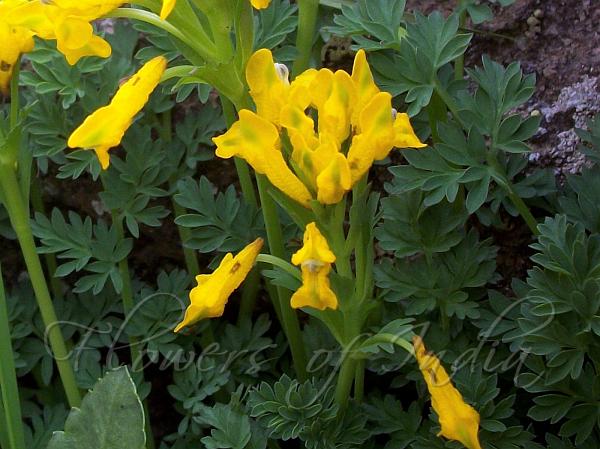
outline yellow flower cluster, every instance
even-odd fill
[[[31,51],[34,46],[33,36],[47,40],[55,40],[59,51],[64,54],[69,64],[74,65],[84,56],[110,57],[111,48],[108,42],[94,34],[91,22],[107,14],[127,2],[119,0],[0,0],[0,91],[6,94],[15,64],[21,54]],[[176,0],[163,0],[160,15],[164,21],[176,6]],[[251,0],[252,5],[259,9],[266,8],[271,0]]]
[[[21,53],[33,50],[33,35],[46,40],[56,40],[58,50],[64,54],[69,64],[75,64],[81,58],[85,56],[93,56],[108,57],[111,53],[111,47],[105,40],[94,34],[91,22],[120,6],[124,2],[113,0],[0,0],[0,64],[0,88],[6,91],[14,65]]]
[[[463,400],[461,393],[453,386],[447,373],[437,357],[427,351],[420,337],[414,337],[413,344],[418,363],[431,395],[432,406],[438,417],[441,428],[440,435],[451,440],[460,441],[467,449],[481,449],[478,436],[480,417],[477,411]]]
[[[384,159],[394,147],[409,148],[420,148],[425,146],[414,133],[407,114],[397,113],[392,107],[390,94],[379,90],[374,81],[364,50],[357,53],[352,72],[309,69],[289,83],[287,67],[275,63],[270,50],[262,49],[254,53],[247,64],[246,77],[258,113],[241,109],[238,121],[223,135],[214,139],[219,157],[228,158],[235,156],[243,158],[259,173],[266,175],[272,184],[290,197],[306,207],[315,199],[324,204],[335,204],[364,176],[375,161]],[[289,140],[289,149],[283,144]],[[318,123],[315,129],[315,117]]]

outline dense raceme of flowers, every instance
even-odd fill
[[[363,50],[357,53],[352,72],[309,69],[289,83],[287,67],[274,63],[270,50],[263,49],[256,52],[250,59],[246,69],[246,78],[258,112],[242,110],[238,121],[223,135],[214,139],[219,157],[228,158],[235,156],[245,159],[258,173],[265,174],[272,184],[307,208],[314,198],[323,204],[336,204],[366,174],[374,161],[385,159],[393,148],[421,148],[425,146],[414,133],[407,114],[395,112],[392,107],[390,94],[379,90],[375,84]]]

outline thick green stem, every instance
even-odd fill
[[[16,371],[14,361],[14,356],[11,339],[9,323],[7,302],[3,283],[1,267],[0,268],[0,361],[0,389],[5,420],[6,430],[8,437],[9,447],[6,449],[26,449],[25,444],[18,388]]]
[[[218,60],[218,54],[213,43],[205,32],[201,29],[190,29],[182,24],[178,27],[168,22],[163,20],[157,15],[151,12],[133,8],[118,8],[103,16],[107,18],[124,18],[138,20],[155,26],[167,32],[187,45],[205,60]]]
[[[38,304],[48,337],[67,398],[70,407],[78,407],[81,402],[81,396],[75,378],[74,372],[69,360],[69,356],[53,305],[31,230],[28,206],[25,202],[13,167],[9,167],[5,164],[0,164],[0,184],[5,202],[5,206],[18,239]]]
[[[292,72],[295,77],[309,68],[315,34],[315,30],[318,18],[319,0],[298,0],[299,10],[299,19],[296,46],[299,54],[294,63]]]
[[[289,342],[293,360],[294,367],[299,381],[303,381],[307,379],[306,365],[307,365],[307,358],[297,315],[290,303],[290,295],[287,290],[277,285],[277,298],[271,298],[278,303],[281,314],[283,328]],[[283,241],[283,236],[275,202],[268,192],[269,183],[265,176],[257,174],[257,182],[270,251],[272,255],[281,259],[285,259],[285,247]]]
[[[364,395],[364,386],[365,370],[366,360],[358,360],[356,364],[354,382],[354,397],[357,402],[362,402]]]
[[[356,360],[351,358],[348,354],[344,353],[342,362],[338,378],[335,394],[335,400],[343,411],[347,407],[353,383],[355,375],[356,365]]]

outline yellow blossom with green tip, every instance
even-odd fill
[[[120,87],[110,104],[97,110],[89,116],[85,120],[71,135],[68,141],[69,148],[76,148],[93,149],[96,153],[103,170],[109,167],[109,157],[108,150],[119,145],[123,136],[137,115],[147,102],[150,95],[158,84],[167,66],[167,61],[163,56],[158,56],[147,62],[142,68]]]
[[[211,275],[196,275],[197,286],[190,293],[190,304],[186,310],[183,320],[175,327],[174,332],[178,332],[185,327],[193,324],[203,319],[222,316],[230,295],[239,287],[253,267],[257,257],[263,245],[263,239],[259,238],[241,250],[235,257],[231,253],[227,253],[216,270]]]
[[[413,339],[415,355],[431,396],[432,406],[438,417],[441,428],[438,436],[443,436],[448,439],[458,441],[469,449],[481,449],[478,436],[480,417],[477,411],[471,406],[465,402],[461,394],[453,385],[447,373],[436,356],[426,351],[425,347],[421,338],[417,336]]]
[[[329,247],[327,241],[314,222],[307,224],[303,239],[303,247],[292,256],[292,263],[301,267],[303,285],[293,294],[290,305],[294,308],[311,307],[319,310],[324,310],[328,308],[337,309],[338,305],[338,299],[330,286],[329,275],[331,268],[331,264],[335,262],[336,257]]]

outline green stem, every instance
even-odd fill
[[[184,33],[181,29],[168,22],[163,20],[157,15],[151,12],[133,8],[118,8],[103,16],[106,18],[124,18],[138,20],[150,24],[167,32],[187,45],[205,60],[218,60],[218,54],[213,43],[202,29],[195,29]]]
[[[354,398],[358,403],[362,402],[364,395],[364,387],[365,369],[366,361],[363,359],[356,361],[354,381]]]
[[[6,423],[6,429],[8,437],[9,445],[8,449],[25,449],[25,444],[18,388],[16,372],[14,362],[14,356],[10,332],[7,302],[3,283],[1,267],[0,268],[0,361],[0,390]]]
[[[496,150],[493,144],[495,140],[492,136],[492,148],[488,151],[487,160],[488,164],[501,176],[504,182],[498,183],[507,193],[511,201],[534,235],[539,235],[538,225],[537,221],[526,204],[516,192],[504,169],[498,161],[495,154]]]
[[[62,290],[59,279],[54,276],[57,266],[56,256],[52,253],[44,254],[44,259],[46,263],[47,274],[50,279],[50,287],[54,298],[58,298],[62,297]],[[32,175],[31,186],[31,203],[35,212],[37,212],[46,215],[41,190],[39,183],[38,178]]]
[[[278,257],[268,254],[259,254],[257,258],[257,262],[261,262],[269,264],[278,267],[300,281],[302,281],[301,273],[298,269],[288,262]]]
[[[307,359],[298,318],[290,303],[290,293],[284,288],[276,286],[276,295],[270,295],[275,307],[279,312],[280,321],[289,343],[296,375],[301,382],[307,379]],[[281,259],[285,259],[285,249],[281,226],[275,202],[268,192],[270,183],[265,176],[257,173],[256,176],[258,192],[265,225],[270,253]],[[229,127],[235,120],[235,108],[239,111],[242,107],[246,107],[250,100],[245,98],[241,104],[234,105],[221,96],[225,117]],[[245,161],[241,161],[248,172],[249,177],[249,168]],[[240,177],[241,186],[244,191],[244,183]]]
[[[70,407],[78,407],[81,402],[81,398],[64,340],[48,288],[39,257],[37,253],[30,225],[28,206],[25,202],[13,167],[8,166],[0,163],[0,186],[2,190],[6,208],[18,239],[38,304],[44,324],[47,330],[48,337],[67,398]]]
[[[297,314],[290,304],[290,295],[287,290],[277,285],[277,298],[271,298],[277,301],[281,312],[282,322],[283,329],[289,341],[293,362],[298,379],[302,382],[307,379],[307,374],[306,369],[307,363],[307,359]],[[283,236],[275,202],[268,192],[269,183],[265,176],[257,174],[256,177],[269,246],[270,252],[273,256],[283,259],[285,258],[285,247],[283,241]]]
[[[352,358],[345,352],[343,358],[344,356],[338,377],[335,394],[335,399],[337,403],[342,411],[347,407],[353,383],[355,375],[356,360]]]
[[[318,18],[319,0],[298,0],[299,10],[299,17],[296,47],[299,53],[294,63],[292,72],[295,77],[309,68],[315,34],[315,30]]]

